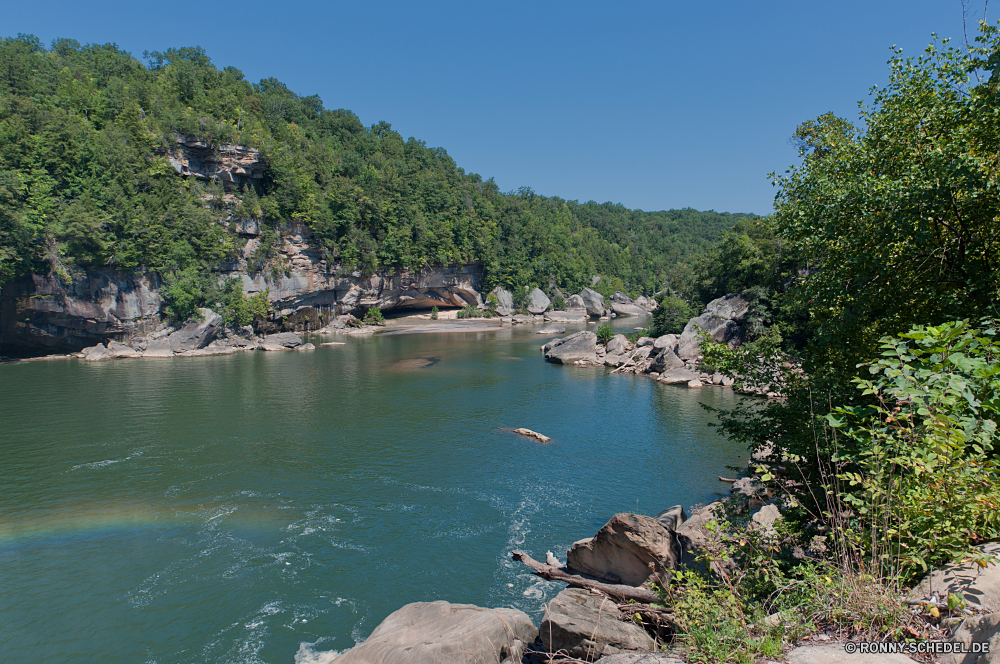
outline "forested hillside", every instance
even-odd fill
[[[235,67],[216,68],[200,47],[145,54],[142,61],[112,45],[82,45],[72,40],[57,40],[48,48],[29,35],[0,41],[0,284],[27,272],[87,268],[148,269],[168,274],[180,270],[208,270],[233,257],[244,243],[228,219],[261,219],[265,241],[283,222],[298,221],[309,225],[329,262],[348,272],[478,262],[484,264],[485,287],[557,286],[575,293],[596,274],[604,277],[601,287],[649,293],[662,287],[672,267],[701,253],[742,215],[684,210],[648,213],[611,204],[581,203],[536,195],[529,188],[503,194],[492,180],[459,168],[444,150],[400,135],[383,121],[366,128],[350,110],[327,110],[317,96],[300,96],[273,78],[252,85]],[[178,174],[166,156],[180,137],[195,137],[216,148],[235,143],[259,149],[268,169],[259,185],[225,193],[222,183],[202,182]]]

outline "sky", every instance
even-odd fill
[[[767,178],[799,161],[789,139],[798,124],[828,112],[853,120],[872,87],[886,84],[891,45],[917,56],[932,40],[932,33],[964,41],[961,0],[774,1],[658,2],[351,2],[329,1],[157,3],[4,0],[0,18],[0,37],[33,34],[45,42],[68,37],[83,43],[115,43],[133,54],[184,46],[202,46],[218,67],[235,66],[252,82],[274,76],[299,95],[319,94],[326,107],[352,109],[367,126],[385,120],[405,138],[413,136],[433,147],[442,147],[467,171],[494,178],[503,192],[527,186],[540,194],[582,201],[608,201],[646,210],[681,208],[768,214],[776,191]],[[970,37],[984,3],[970,1]]]

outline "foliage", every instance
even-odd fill
[[[497,315],[495,311],[488,309],[480,309],[473,305],[467,305],[456,313],[457,318],[465,319],[468,318],[487,318],[494,317]]]
[[[836,409],[826,418],[838,435],[838,449],[832,459],[839,470],[841,499],[858,517],[849,532],[866,549],[872,540],[892,543],[886,555],[891,564],[898,564],[902,575],[908,578],[946,562],[968,555],[975,544],[1000,538],[1000,464],[994,446],[1000,414],[1000,346],[994,322],[977,329],[964,321],[928,327],[920,326],[903,335],[881,339],[882,358],[866,365],[873,378],[856,378],[854,382],[864,395],[874,396],[874,403]]]
[[[565,300],[561,296],[557,296],[552,300],[551,305],[551,309],[557,311],[566,311],[566,304]]]
[[[433,320],[437,320],[439,316],[439,311],[437,305],[434,305],[431,310],[430,314],[430,318]]]
[[[658,300],[658,306],[653,312],[653,336],[660,336],[668,334],[680,334],[690,319],[697,316],[700,312],[681,298],[671,295],[663,295]]]
[[[486,307],[492,311],[495,311],[499,305],[499,300],[494,292],[490,292],[486,298]]]
[[[371,326],[378,325],[385,325],[385,318],[380,308],[376,307],[372,307],[367,310],[363,319],[363,324]]]
[[[615,336],[614,332],[610,325],[605,324],[598,327],[596,334],[598,343],[605,345]]]
[[[216,298],[214,309],[221,315],[226,326],[231,328],[251,325],[257,320],[265,319],[269,313],[270,307],[267,291],[248,297],[243,293],[242,280],[236,277],[225,280]]]
[[[258,246],[247,261],[250,272],[283,269],[273,264],[284,223],[300,222],[311,228],[323,257],[343,270],[369,273],[381,268],[419,270],[427,265],[483,264],[486,290],[500,284],[516,292],[525,286],[552,285],[574,293],[600,274],[624,290],[655,291],[671,266],[704,250],[741,216],[687,209],[648,213],[611,204],[584,203],[540,196],[526,188],[503,194],[494,182],[460,169],[445,150],[402,136],[383,121],[367,127],[351,111],[325,109],[319,97],[298,95],[273,78],[251,83],[234,67],[216,68],[202,48],[189,47],[146,53],[141,61],[113,45],[82,45],[72,40],[57,40],[47,49],[37,38],[25,35],[0,40],[0,284],[32,270],[45,272],[56,255],[70,267],[127,269],[146,268],[168,274],[193,268],[203,271],[235,258],[242,242],[232,220],[255,219],[261,230]],[[213,148],[234,144],[258,148],[267,168],[261,183],[230,191],[238,200],[226,204],[221,185],[178,174],[167,158],[179,155],[178,136],[197,138]]]

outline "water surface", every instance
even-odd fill
[[[616,511],[657,512],[671,505],[706,502],[727,488],[716,479],[746,455],[705,425],[711,418],[699,404],[729,405],[734,398],[729,389],[688,390],[596,369],[545,364],[537,348],[545,340],[528,327],[500,332],[402,335],[342,339],[348,343],[307,352],[247,353],[223,357],[128,360],[94,363],[69,360],[0,365],[0,660],[7,662],[196,662],[283,663],[321,661],[365,638],[388,613],[408,602],[435,599],[520,608],[535,616],[562,584],[543,582],[509,560],[509,551],[521,547],[538,559],[551,549],[562,559],[572,541],[591,535]],[[498,429],[527,427],[553,438],[547,446]]]

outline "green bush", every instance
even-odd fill
[[[668,334],[680,334],[690,319],[699,315],[699,311],[684,300],[676,296],[664,295],[658,301],[658,306],[653,313],[653,328],[654,336],[660,336]]]
[[[606,345],[615,335],[610,325],[604,324],[599,327],[597,331],[597,337],[598,343]]]
[[[565,300],[561,296],[557,296],[552,302],[552,309],[556,311],[566,311],[566,305]]]
[[[499,301],[496,295],[492,292],[487,295],[486,300],[486,305],[490,310],[495,311],[499,305]]]
[[[474,318],[488,318],[496,316],[496,313],[490,310],[482,310],[472,305],[468,305],[457,312],[457,317],[461,319]]]
[[[366,311],[363,321],[364,325],[385,325],[385,318],[381,311],[378,307],[372,307]]]
[[[439,312],[438,307],[435,305],[431,308],[430,317],[433,320],[437,320],[439,316]]]

